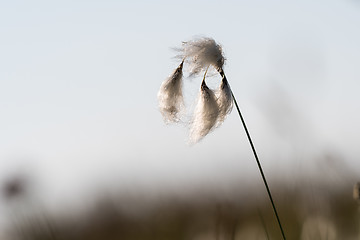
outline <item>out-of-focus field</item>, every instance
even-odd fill
[[[118,194],[98,197],[91,206],[87,206],[81,211],[73,212],[69,210],[59,214],[51,214],[44,211],[35,211],[31,214],[20,215],[19,211],[16,219],[15,217],[7,230],[8,239],[44,240],[53,239],[76,240],[80,239],[95,240],[129,239],[134,240],[154,239],[159,240],[180,240],[242,239],[281,239],[280,232],[269,201],[261,187],[240,190],[223,196],[211,191],[200,190],[176,196],[171,194],[156,198],[148,198],[144,195],[138,194]],[[346,183],[340,184],[335,187],[324,184],[304,184],[290,187],[285,184],[275,184],[272,190],[274,197],[287,239],[317,240],[322,239],[326,240],[339,239],[343,240],[354,239],[359,239],[360,214],[358,202],[353,197],[353,185]]]

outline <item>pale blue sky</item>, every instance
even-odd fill
[[[250,182],[259,181],[258,172],[243,130],[235,110],[222,125],[196,146],[187,146],[187,126],[165,126],[158,111],[156,95],[161,83],[178,64],[171,49],[196,36],[209,36],[222,44],[227,60],[225,70],[243,111],[266,172],[270,175],[286,168],[285,177],[300,169],[307,169],[315,159],[330,150],[340,154],[351,167],[358,169],[360,122],[359,108],[360,48],[360,4],[356,1],[258,1],[10,1],[0,3],[0,134],[0,168],[2,179],[23,168],[34,169],[43,189],[51,197],[67,196],[81,188],[101,187],[115,180],[120,187],[136,183],[141,188],[205,183],[224,184],[237,178]],[[200,80],[196,78],[185,82],[187,103],[192,104],[196,97]],[[210,80],[210,85],[216,86],[218,78]]]

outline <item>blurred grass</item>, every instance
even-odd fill
[[[61,217],[43,213],[34,214],[26,219],[19,219],[16,224],[11,227],[12,239],[45,240],[55,239],[60,240],[76,240],[80,239],[95,240],[111,240],[115,239],[128,240],[152,239],[161,240],[179,240],[190,239],[199,240],[212,239],[216,240],[225,239],[231,240],[236,239],[281,239],[280,232],[270,204],[266,196],[261,196],[257,194],[241,194],[235,193],[231,196],[224,197],[207,194],[194,194],[188,197],[181,198],[171,197],[160,198],[156,201],[146,201],[146,196],[127,196],[127,202],[121,197],[102,196],[98,199],[97,203],[87,209],[85,213],[71,216],[64,213]],[[332,189],[328,187],[311,185],[312,192],[300,189],[310,189],[303,186],[297,189],[278,185],[274,190],[275,199],[287,239],[325,239],[329,240],[334,239],[359,239],[359,214],[358,203],[352,197],[352,186],[344,186],[338,189]]]

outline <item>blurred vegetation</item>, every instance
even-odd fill
[[[234,192],[231,196],[222,197],[212,193],[199,192],[185,197],[178,197],[170,196],[148,201],[145,196],[102,196],[91,206],[81,213],[75,213],[65,212],[59,216],[38,212],[19,219],[11,226],[9,239],[46,240],[54,239],[61,240],[76,240],[80,239],[95,240],[113,240],[117,239],[126,240],[142,240],[146,239],[167,240],[185,240],[203,240],[212,239],[216,240],[251,239],[281,239],[281,235],[268,199],[265,195],[253,194],[262,189],[239,193]],[[275,186],[273,191],[281,220],[288,239],[299,239],[303,240],[312,239],[342,239],[359,239],[359,203],[352,196],[352,186],[347,185],[334,189],[319,184],[295,187]]]

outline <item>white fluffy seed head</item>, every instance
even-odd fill
[[[179,116],[184,106],[183,95],[182,93],[183,61],[176,70],[162,83],[158,93],[158,97],[159,107],[161,113],[166,123],[176,122],[179,121]]]
[[[158,93],[159,107],[166,123],[175,122],[180,121],[179,116],[184,106],[182,91],[183,64],[185,60],[189,66],[190,76],[199,74],[200,72],[205,71],[204,78],[201,86],[201,90],[198,98],[190,128],[190,142],[195,143],[199,141],[215,128],[221,125],[227,116],[232,111],[233,103],[232,92],[224,74],[223,67],[225,60],[222,51],[222,47],[212,39],[204,37],[182,43],[182,47],[177,50],[181,52],[179,56],[183,59],[180,65],[170,77],[163,82]],[[215,92],[208,88],[205,82],[205,77],[209,68],[217,71],[223,78],[219,89]]]
[[[191,41],[183,42],[182,48],[180,50],[182,58],[186,58],[186,60],[190,67],[190,74],[195,75],[206,69],[209,65],[213,67],[218,71],[223,67],[225,60],[222,51],[222,47],[216,43],[214,39],[210,38],[204,38],[199,38]]]
[[[219,111],[217,100],[214,92],[206,86],[205,82],[203,82],[197,104],[195,108],[194,115],[190,131],[190,143],[195,143],[199,141],[204,137],[212,130],[213,130],[217,122]]]
[[[219,115],[217,121],[217,126],[220,126],[224,121],[227,116],[231,111],[233,107],[233,102],[232,93],[229,85],[227,81],[226,77],[223,77],[221,84],[218,89],[216,93],[218,106],[219,106]]]

